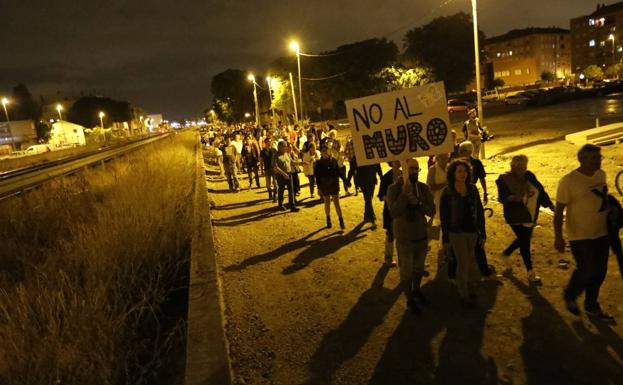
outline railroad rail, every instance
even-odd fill
[[[40,185],[55,178],[76,173],[80,170],[112,159],[121,156],[169,136],[169,134],[162,134],[112,147],[106,148],[48,162],[0,173],[0,200],[16,195]]]

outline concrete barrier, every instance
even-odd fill
[[[231,364],[229,358],[229,349],[225,333],[222,297],[215,252],[205,176],[203,156],[197,136],[197,173],[194,196],[194,214],[190,270],[188,322],[187,337],[185,385],[226,385],[232,382]]]
[[[607,125],[598,127],[570,134],[565,136],[565,140],[576,145],[582,145],[588,143],[599,145],[610,144],[620,142],[623,140],[623,123],[614,123]]]

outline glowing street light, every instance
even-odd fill
[[[300,58],[301,52],[299,42],[292,40],[290,43],[289,48],[296,53],[298,69],[299,96],[300,114],[300,120],[302,120],[304,115],[303,109],[302,90],[301,67]]]
[[[255,118],[257,127],[259,128],[260,126],[259,107],[257,95],[257,85],[255,81],[255,77],[253,74],[249,74],[247,79],[253,83],[253,91],[255,110]]]
[[[608,38],[608,40],[611,40],[612,44],[612,65],[615,65],[615,36],[612,34],[610,34]]]
[[[98,116],[99,116],[101,128],[103,131],[104,127],[103,122],[103,117],[104,119],[105,113],[101,111],[100,111]]]
[[[270,107],[272,115],[272,119],[274,125],[275,123],[275,114],[273,102],[273,94],[272,83],[273,79],[271,76],[267,76],[266,79],[268,85],[270,101]]]
[[[1,101],[5,114],[9,130],[9,134],[11,137],[11,146],[13,150],[15,150],[14,139],[11,128],[10,120],[7,108],[7,105],[11,103],[10,102],[6,97],[3,97]]]
[[[61,111],[63,110],[63,106],[59,103],[58,105],[57,103],[56,109],[58,113],[59,117],[59,121],[62,121],[62,116]]]

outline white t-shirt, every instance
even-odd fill
[[[597,170],[593,176],[587,176],[575,170],[562,177],[559,183],[557,193],[556,201],[566,205],[566,215],[565,220],[568,239],[571,241],[575,240],[594,239],[608,235],[606,223],[607,210],[599,211],[605,207],[603,199],[591,190],[596,190],[601,194],[605,194],[606,182],[606,176],[604,170]]]
[[[236,149],[238,155],[240,155],[242,150],[243,144],[242,140],[239,141],[233,140],[232,139],[231,143]]]

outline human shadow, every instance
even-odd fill
[[[507,279],[529,298],[532,305],[532,311],[521,320],[523,340],[520,350],[523,360],[527,384],[600,385],[623,383],[623,372],[620,367],[607,352],[604,345],[592,342],[590,337],[583,330],[583,324],[579,330],[580,340],[554,307],[540,293],[536,287],[527,285],[512,276]]]
[[[492,357],[484,358],[481,353],[481,348],[487,314],[494,304],[497,296],[498,284],[493,281],[485,281],[478,289],[477,305],[473,308],[467,309],[459,305],[456,291],[439,273],[436,278],[424,285],[422,289],[432,305],[424,310],[418,317],[406,312],[390,338],[373,374],[369,384],[376,385],[394,384],[398,385],[429,384],[495,384],[499,383],[497,369]],[[435,354],[434,340],[445,331],[445,335],[439,345],[437,354]],[[438,365],[434,358],[438,355]]]
[[[342,232],[334,233],[326,237],[311,241],[307,246],[307,248],[302,251],[292,260],[291,264],[283,269],[282,274],[286,275],[291,274],[306,267],[315,260],[326,256],[336,252],[341,248],[366,236],[361,234],[363,225],[363,224],[359,224],[347,233],[343,234]]]
[[[501,150],[494,155],[489,158],[492,159],[498,156],[507,154],[525,149],[539,145],[553,143],[564,140],[565,136],[561,135],[556,137],[537,140],[529,142],[525,142],[521,144],[512,146],[506,147]]]
[[[246,207],[266,202],[269,200],[267,199],[258,199],[254,200],[241,202],[237,202],[223,205],[216,206],[215,210],[229,210]]]
[[[376,327],[382,323],[386,315],[399,297],[401,292],[399,286],[392,289],[384,287],[384,281],[390,269],[384,265],[377,272],[369,289],[362,293],[357,302],[351,309],[345,320],[335,329],[325,334],[318,348],[312,357],[309,366],[312,375],[304,384],[329,384],[333,375],[343,363],[354,357],[364,345]]]
[[[242,271],[248,267],[274,260],[288,253],[309,245],[314,242],[317,242],[318,240],[309,240],[315,235],[324,230],[326,228],[320,228],[308,234],[301,239],[286,243],[271,251],[253,256],[242,261],[236,264],[225,267],[223,270],[227,272],[238,271]],[[331,233],[325,235],[319,239],[320,241],[324,238],[330,237],[335,235],[335,233]]]

